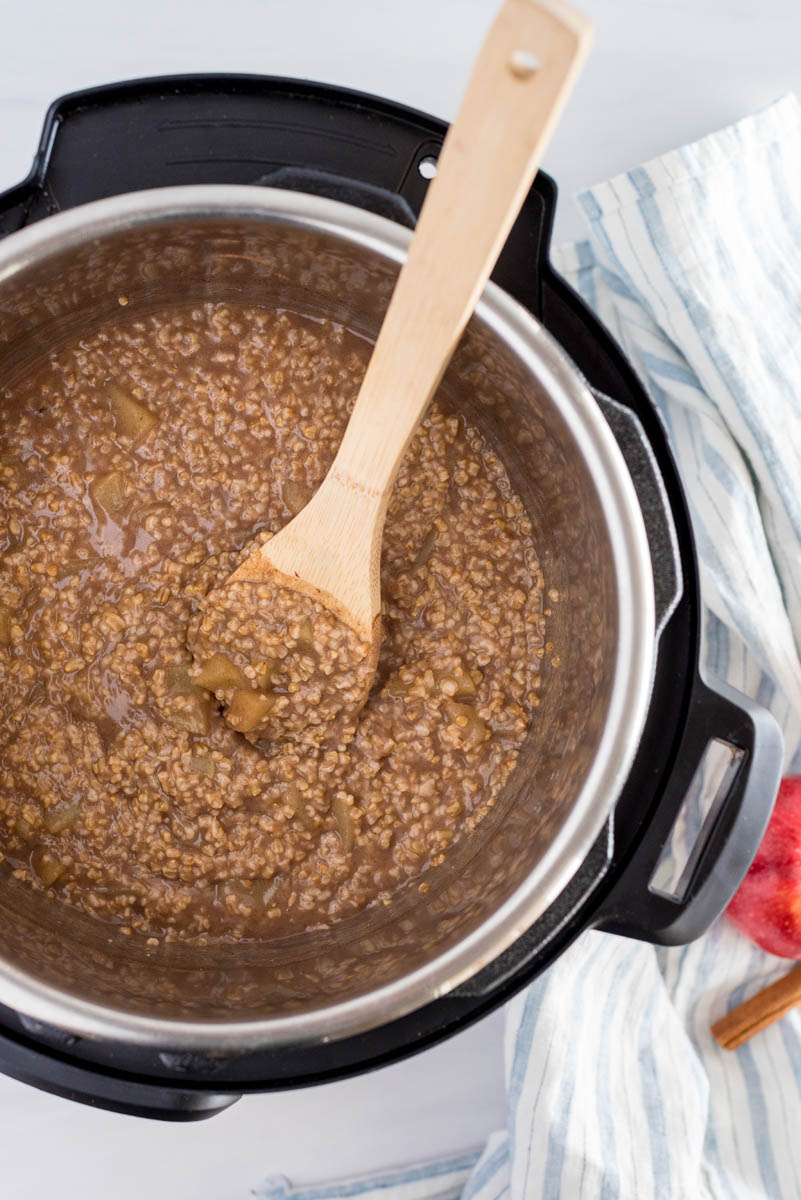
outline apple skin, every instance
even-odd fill
[[[727,915],[738,928],[769,953],[791,959],[801,959],[801,776],[790,776],[782,780],[771,819],[754,861],[727,910]]]

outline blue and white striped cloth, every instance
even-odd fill
[[[707,669],[769,706],[786,733],[788,771],[801,768],[801,239],[801,105],[790,95],[757,115],[583,193],[578,199],[590,223],[589,240],[561,249],[555,263],[617,336],[665,419],[692,509],[702,569]],[[507,1121],[480,1152],[345,1184],[293,1190],[285,1180],[273,1179],[252,1193],[264,1200],[356,1198],[367,1200],[664,1200],[794,1200],[801,1197],[801,1012],[796,1011],[733,1054],[719,1049],[708,1031],[711,1022],[789,967],[755,948],[724,921],[690,947],[663,950],[597,933],[588,933],[508,1007],[506,1031]],[[699,826],[691,816],[675,840],[675,853],[687,852]]]

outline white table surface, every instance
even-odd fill
[[[0,1077],[0,1139],[3,1195],[12,1200],[143,1200],[227,1200],[243,1196],[266,1175],[279,1172],[309,1182],[467,1149],[503,1122],[502,1014],[496,1014],[449,1043],[372,1075],[316,1089],[249,1098],[208,1124],[181,1126],[144,1122],[83,1108]],[[26,175],[48,103],[62,93],[119,79],[191,71],[259,72],[313,78],[385,95],[448,118],[453,116],[470,62],[497,6],[496,0],[166,0],[42,0],[3,4],[0,50],[0,191]],[[598,29],[594,52],[544,163],[562,187],[556,237],[577,237],[582,225],[568,198],[576,190],[765,105],[787,90],[801,91],[801,7],[796,0],[583,0]]]

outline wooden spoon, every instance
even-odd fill
[[[483,45],[457,117],[446,137],[404,266],[401,271],[346,431],[330,470],[308,505],[271,539],[253,552],[229,577],[229,581],[270,581],[315,598],[367,642],[380,638],[380,558],[383,527],[390,494],[403,455],[457,344],[532,182],[546,146],[589,49],[593,29],[587,20],[562,0],[507,0]]]

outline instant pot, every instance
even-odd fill
[[[548,262],[556,185],[540,173],[523,206],[487,290],[442,385],[498,449],[534,523],[552,609],[551,637],[562,662],[544,662],[542,704],[506,792],[472,836],[456,846],[425,895],[407,890],[383,914],[369,913],[278,946],[146,948],[2,875],[0,879],[0,1070],[56,1094],[122,1112],[184,1121],[214,1115],[244,1093],[308,1085],[386,1064],[452,1034],[503,1002],[542,971],[585,929],[596,928],[663,945],[698,937],[724,909],[747,869],[767,824],[781,769],[781,735],[769,714],[725,685],[703,681],[699,673],[701,607],[694,545],[686,504],[660,419],[618,346]],[[63,336],[73,336],[123,303],[134,312],[190,297],[258,300],[330,316],[374,337],[447,129],[435,119],[377,98],[306,82],[238,75],[151,79],[73,94],[50,108],[32,174],[1,198],[0,269],[0,367],[6,380]],[[678,879],[665,880],[660,868],[676,821],[704,790],[707,803],[701,834]],[[715,775],[710,752],[726,761]]]

